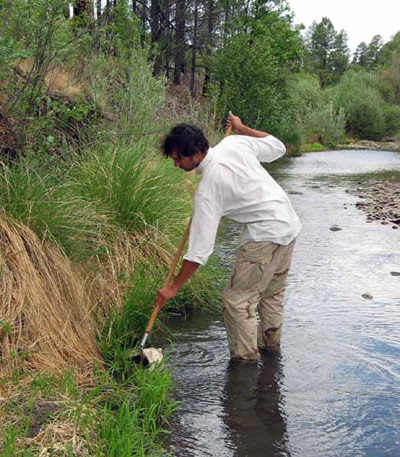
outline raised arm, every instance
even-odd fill
[[[238,116],[233,115],[231,111],[229,111],[227,123],[227,127],[231,127],[233,132],[238,135],[244,135],[252,137],[261,138],[265,137],[270,135],[265,132],[256,130],[244,125],[241,120]]]

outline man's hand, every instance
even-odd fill
[[[154,306],[158,306],[161,310],[163,308],[168,300],[172,298],[177,294],[178,290],[178,288],[174,285],[169,285],[159,290],[155,298],[154,305]]]
[[[246,126],[242,123],[241,119],[237,116],[233,115],[231,111],[229,111],[227,123],[227,127],[231,126],[232,130],[235,134],[241,135],[245,135],[258,138],[262,138],[270,135],[263,131],[259,131]]]
[[[231,111],[230,110],[228,114],[227,127],[231,127],[233,132],[236,133],[240,133],[240,130],[243,126],[241,119],[237,116],[233,115]]]
[[[164,307],[167,300],[174,297],[188,280],[191,278],[199,266],[200,264],[186,260],[184,260],[180,271],[175,279],[174,283],[164,287],[158,291],[154,302],[154,306],[159,306],[161,310]]]

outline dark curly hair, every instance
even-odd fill
[[[165,157],[169,157],[174,150],[181,156],[189,157],[194,155],[197,151],[201,151],[204,154],[209,150],[209,143],[202,130],[194,125],[182,123],[175,126],[171,130],[161,143],[161,149]]]

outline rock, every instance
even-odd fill
[[[392,226],[393,229],[397,230],[398,228],[398,226]]]
[[[365,299],[372,300],[373,298],[372,294],[368,292],[364,293],[361,296]]]
[[[303,195],[303,192],[297,191],[288,191],[288,194],[295,195]]]
[[[342,229],[342,228],[335,224],[336,225],[331,226],[330,229],[332,231],[341,231]]]
[[[393,276],[400,276],[400,272],[394,271],[393,271],[389,273]]]

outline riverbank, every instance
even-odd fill
[[[389,141],[381,141],[381,142],[369,140],[362,140],[354,142],[345,143],[336,145],[334,149],[357,150],[374,150],[383,151],[400,152],[400,141],[393,139]]]
[[[359,187],[350,193],[358,196],[360,201],[355,204],[357,208],[365,213],[367,218],[367,222],[370,223],[375,221],[379,222],[383,225],[390,225],[395,230],[400,229],[400,176],[398,181],[393,180],[389,181],[382,181],[374,180],[363,182],[359,181]]]
[[[349,142],[341,143],[336,145],[332,148],[328,147],[317,142],[310,144],[305,144],[301,145],[300,149],[300,153],[319,152],[330,150],[374,150],[381,151],[400,152],[400,141],[396,140],[384,141],[380,142],[368,140],[362,140],[354,142]]]

